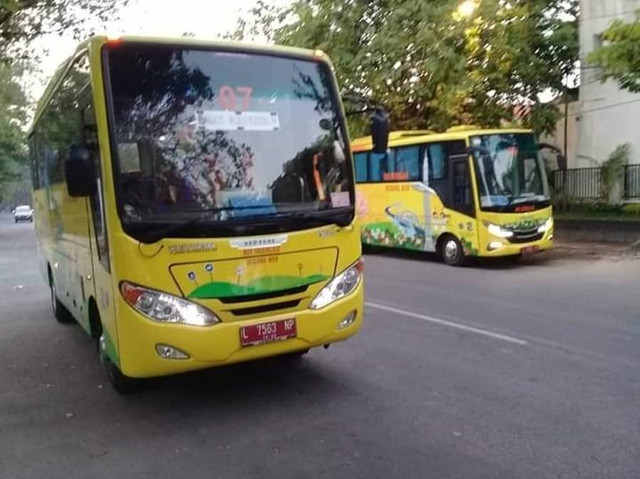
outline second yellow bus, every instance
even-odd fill
[[[373,153],[370,136],[352,141],[356,170],[358,214],[360,218],[363,244],[436,252],[450,265],[461,265],[469,255],[489,257],[528,254],[550,249],[553,239],[553,217],[546,174],[533,131],[513,129],[484,130],[473,127],[455,127],[444,133],[425,131],[397,131],[390,133],[388,152],[380,154]]]

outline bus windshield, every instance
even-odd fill
[[[354,195],[352,169],[345,139],[345,127],[328,66],[323,62],[260,54],[154,45],[124,43],[110,46],[105,53],[110,103],[116,180],[119,210],[124,225],[168,225],[200,218],[206,211],[207,224],[232,226],[242,219],[244,224],[252,218],[283,223],[287,213],[324,211],[328,214],[353,214]]]
[[[474,160],[481,209],[491,211],[515,210],[518,205],[529,204],[547,205],[549,201],[549,193],[543,164],[538,152],[537,144],[533,135],[525,133],[503,133],[474,136],[470,139]]]

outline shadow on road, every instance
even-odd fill
[[[139,391],[125,397],[129,407],[138,406],[161,413],[169,413],[173,407],[182,408],[185,404],[192,405],[196,402],[210,403],[222,411],[232,408],[245,407],[249,412],[256,407],[275,402],[279,404],[285,402],[289,408],[299,401],[300,407],[308,406],[309,395],[319,401],[326,393],[327,397],[336,394],[336,371],[339,378],[339,370],[324,371],[321,362],[314,359],[326,352],[319,347],[301,358],[274,357],[260,360],[211,368],[168,376],[158,377],[141,380]],[[72,362],[85,363],[87,368],[95,370],[91,375],[95,377],[95,372],[104,379],[104,388],[115,396],[118,396],[108,383],[106,374],[102,369],[94,342],[88,338],[80,326],[76,324],[61,327],[67,330],[66,341],[73,343],[72,348],[81,356]]]
[[[236,364],[170,376],[155,378],[143,381],[142,391],[153,389],[154,399],[161,395],[190,397],[194,396],[214,401],[220,405],[228,401],[235,403],[252,402],[258,397],[262,400],[269,400],[277,396],[289,397],[292,389],[299,393],[308,392],[318,393],[329,384],[327,377],[314,367],[314,362],[311,356],[297,359],[291,359],[278,357],[250,362]],[[321,354],[320,350],[315,354]]]
[[[491,258],[472,257],[468,257],[463,267],[468,267],[482,269],[500,270],[502,269],[507,270],[534,265],[543,265],[552,262],[557,259],[557,255],[552,254],[552,252],[543,252],[537,254],[526,256],[511,256]],[[444,264],[439,256],[435,253],[389,248],[363,246],[363,251],[365,255],[379,256],[403,260],[422,261],[441,265],[443,267],[451,267]]]

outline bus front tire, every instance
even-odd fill
[[[464,264],[465,256],[462,245],[456,237],[452,235],[448,235],[441,241],[440,253],[443,260],[447,265],[454,266],[460,266]]]
[[[128,395],[137,392],[140,388],[140,380],[127,376],[120,371],[120,370],[111,360],[106,354],[102,346],[100,348],[100,356],[101,360],[104,365],[106,373],[110,383],[117,393],[124,395]]]
[[[138,391],[140,386],[139,380],[124,375],[110,359],[105,358],[104,363],[108,378],[115,391],[122,395],[126,395],[134,393]]]

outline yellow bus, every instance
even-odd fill
[[[359,331],[364,311],[360,232],[355,226],[355,180],[343,109],[329,59],[321,52],[279,47],[261,47],[187,39],[111,38],[97,36],[81,44],[74,55],[59,68],[38,106],[30,136],[36,228],[42,274],[49,285],[55,318],[60,322],[77,321],[96,341],[110,380],[119,392],[129,392],[141,379],[277,355],[300,356],[311,348],[344,340]]]
[[[356,170],[358,214],[360,218],[363,244],[436,252],[450,265],[461,265],[468,256],[490,257],[527,254],[549,249],[553,240],[552,210],[544,165],[540,157],[535,137],[531,131],[511,129],[485,130],[470,126],[453,127],[442,134],[425,131],[396,131],[389,134],[389,149],[383,153],[373,153],[370,136],[352,141]]]

